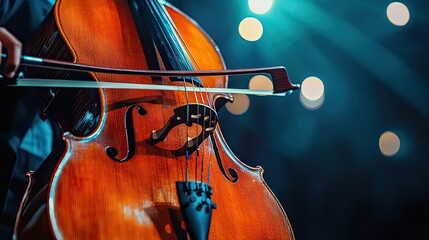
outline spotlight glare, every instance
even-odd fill
[[[398,2],[393,2],[388,5],[386,12],[388,18],[391,23],[397,26],[403,26],[407,24],[410,18],[410,14],[409,10],[405,4]]]
[[[379,147],[382,154],[387,157],[391,157],[395,155],[399,151],[400,147],[400,140],[398,136],[394,133],[391,131],[386,131],[380,136],[379,141]]]
[[[264,14],[268,12],[271,8],[273,4],[273,0],[248,0],[248,5],[251,11],[257,14]]]
[[[299,97],[301,102],[304,107],[310,110],[316,110],[320,108],[323,104],[325,99],[325,95],[324,94],[318,99],[313,101],[306,98],[301,92]]]
[[[232,114],[235,115],[241,115],[245,113],[248,110],[250,103],[249,97],[247,95],[239,94],[233,94],[234,100],[232,103],[229,102],[225,105],[227,110]]]
[[[253,77],[252,77],[249,82],[249,89],[256,90],[273,90],[273,84],[271,80],[267,77],[263,75],[257,75]]]
[[[240,22],[239,27],[239,33],[241,37],[248,41],[256,41],[260,39],[263,33],[263,27],[261,22],[255,18],[251,17],[247,17]]]
[[[322,97],[324,93],[324,85],[322,81],[318,78],[313,76],[305,79],[302,83],[301,88],[301,92],[304,97],[311,101],[315,101]]]

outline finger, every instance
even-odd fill
[[[11,33],[4,28],[0,28],[0,40],[8,52],[8,56],[5,65],[5,73],[6,77],[11,78],[14,76],[19,66],[20,62],[21,53],[22,49],[22,45],[20,41],[14,37]]]
[[[0,39],[0,55],[1,57],[3,46],[3,45]],[[2,59],[0,56],[0,64],[1,66]]]

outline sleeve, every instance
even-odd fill
[[[39,107],[33,105],[37,103],[30,89],[0,87],[0,161],[2,151],[1,146],[7,144],[15,153],[19,146],[37,111],[40,111]],[[0,0],[0,26],[4,27],[19,39],[24,45],[29,42],[33,34],[40,26],[45,17],[52,8],[53,4],[53,0]],[[3,166],[0,163],[0,168]]]
[[[12,18],[16,13],[18,9],[22,6],[23,0],[1,0],[0,3],[0,26],[2,26],[6,24],[6,22]]]
[[[49,13],[53,6],[55,1],[51,0],[0,0],[0,26],[4,27],[7,29],[21,41],[24,45],[30,41],[32,36],[38,29],[48,13]]]

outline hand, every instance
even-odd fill
[[[1,55],[3,45],[7,50],[8,52],[8,56],[5,64],[4,73],[7,78],[12,78],[14,77],[19,66],[20,62],[22,47],[22,43],[12,35],[9,31],[2,27],[0,27],[0,53]],[[1,62],[1,56],[0,58],[0,64]]]

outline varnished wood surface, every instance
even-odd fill
[[[155,207],[177,209],[179,205],[175,183],[185,180],[186,161],[184,157],[174,157],[169,150],[182,146],[185,142],[185,136],[195,135],[199,129],[180,126],[172,130],[165,141],[155,146],[145,143],[152,131],[163,127],[173,113],[173,109],[187,103],[185,93],[174,93],[158,91],[133,91],[105,90],[99,92],[102,106],[102,118],[96,131],[86,137],[65,136],[68,149],[56,169],[50,184],[48,204],[51,227],[58,239],[175,239],[174,232],[167,216],[159,211],[154,211]],[[189,180],[201,180],[201,158],[204,158],[204,180],[207,181],[207,171],[211,161],[211,179],[210,184],[213,188],[213,200],[217,205],[217,209],[213,210],[209,239],[293,239],[293,234],[285,212],[263,179],[261,168],[250,168],[235,158],[228,148],[218,128],[214,135],[223,166],[227,172],[230,167],[238,173],[238,181],[230,182],[222,173],[209,138],[200,146],[199,163],[195,159],[195,152],[189,158]],[[101,0],[81,1],[59,0],[55,8],[55,14],[58,27],[76,62],[124,68],[147,69],[146,60],[138,39],[126,1],[113,1]],[[192,21],[177,10],[170,6],[166,8],[195,60],[194,67],[201,69],[224,69],[222,58],[209,38]],[[108,145],[118,149],[118,158],[123,158],[127,151],[127,147],[124,117],[127,106],[116,108],[118,102],[130,102],[131,99],[147,111],[146,115],[139,115],[135,109],[133,115],[136,145],[135,155],[130,160],[123,162],[114,161],[106,155],[105,149]],[[94,73],[94,78],[102,81],[152,83],[151,77],[122,76]],[[225,77],[211,77],[201,79],[206,87],[226,87]],[[200,93],[189,93],[188,101],[208,104],[217,96],[206,95],[202,101]],[[163,84],[171,84],[168,78],[163,78]],[[162,223],[160,228],[155,228],[155,222]]]

